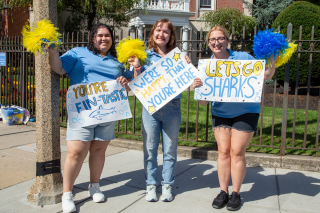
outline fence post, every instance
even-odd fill
[[[21,63],[20,68],[20,74],[21,92],[21,102],[20,106],[27,108],[26,103],[26,98],[27,82],[26,78],[28,70],[25,65],[25,54],[23,46],[21,49],[22,51]]]
[[[290,65],[290,61],[288,61],[285,65],[285,74],[283,98],[283,109],[282,122],[281,139],[280,155],[285,155],[286,141],[287,123],[287,116],[288,102],[289,84]],[[292,39],[292,27],[293,27],[291,23],[289,23],[287,29],[287,39],[290,43]]]

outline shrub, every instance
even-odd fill
[[[311,40],[311,30],[314,25],[314,40],[320,40],[320,7],[313,4],[309,2],[303,1],[297,1],[292,4],[280,13],[273,23],[272,27],[277,30],[280,25],[280,30],[282,34],[287,35],[287,25],[292,22],[293,28],[292,40],[299,40],[299,36],[300,26],[302,26],[302,40]],[[301,53],[299,69],[299,83],[303,84],[307,83],[308,79],[309,65],[310,53]],[[312,61],[311,80],[313,85],[319,85],[320,81],[320,68],[319,70],[320,60],[319,53],[313,53]],[[290,64],[290,73],[291,93],[293,88],[295,87],[297,68],[298,57],[298,53],[294,53],[291,59]],[[278,68],[278,79],[280,84],[283,84],[284,80],[285,70],[285,65]],[[310,47],[310,42],[302,42],[302,50],[308,50]],[[315,43],[314,49],[319,49],[320,45],[319,43]]]
[[[241,11],[239,9],[231,8],[220,8],[215,11],[212,11],[204,13],[201,18],[205,23],[205,25],[208,31],[214,26],[219,25],[227,29],[231,36],[232,31],[232,27],[234,27],[234,34],[233,36],[234,40],[242,40],[243,27],[245,27],[245,40],[249,40],[251,38],[255,24],[255,18],[247,16]],[[233,42],[233,50],[241,50],[241,42]],[[251,51],[252,43],[248,43],[250,44],[245,44],[244,50]]]

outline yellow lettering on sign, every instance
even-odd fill
[[[208,61],[207,63],[206,70],[206,75],[210,77],[216,77],[216,75],[212,73],[210,73],[210,63],[212,62]]]
[[[106,90],[107,86],[103,85],[107,82],[105,81],[100,83],[102,84],[101,85],[104,92],[107,92],[108,90],[107,88]]]
[[[226,74],[226,76],[229,77],[230,76],[230,72],[231,66],[233,63],[233,61],[226,61],[223,63],[227,65]]]
[[[98,91],[101,92],[100,88],[98,87],[100,87],[100,83],[98,82],[94,83],[93,84],[96,95],[98,92]]]
[[[77,92],[79,88],[78,86],[77,88],[73,88],[73,90],[75,93],[76,100],[78,98],[77,93]]]
[[[254,66],[254,73],[256,76],[261,74],[263,66],[261,62],[259,61],[255,63]]]
[[[145,89],[144,88],[144,93],[142,90],[141,95],[146,99],[147,98],[146,95],[150,96],[149,92]]]
[[[217,62],[216,69],[216,76],[218,77],[222,77],[222,74],[219,73],[220,69],[221,70],[220,66],[223,65],[223,61],[218,60]]]
[[[250,76],[252,72],[252,69],[250,69],[246,70],[246,66],[252,63],[253,62],[247,62],[249,63],[245,63],[243,67],[243,75],[246,76]]]
[[[238,66],[242,63],[239,62],[238,61],[234,62],[234,67],[237,72],[238,73],[234,73],[230,75],[233,77],[236,77],[240,75],[240,70]]]
[[[86,92],[84,91],[86,91],[84,86],[82,85],[81,84],[79,91],[80,96],[83,97],[85,96]],[[82,91],[81,92],[81,90],[82,90]]]
[[[92,93],[92,91],[91,84],[87,85],[85,85],[86,93],[89,95],[93,94]],[[89,90],[90,89],[90,92],[89,94]],[[88,88],[86,87],[89,87],[89,89]]]

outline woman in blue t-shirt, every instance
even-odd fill
[[[217,166],[219,182],[221,191],[212,203],[213,208],[220,209],[227,205],[227,210],[238,210],[241,204],[240,193],[240,188],[244,179],[246,172],[245,152],[252,138],[254,133],[257,129],[257,125],[260,111],[260,103],[216,102],[212,102],[211,112],[212,114],[212,124],[215,137],[217,142],[219,155],[218,154]],[[254,60],[255,58],[245,52],[238,52],[227,49],[229,41],[229,35],[226,29],[220,26],[215,26],[209,32],[207,38],[207,42],[213,53],[210,59],[222,59],[245,60]],[[271,79],[275,71],[275,63],[271,56],[271,67],[266,67],[265,74],[265,80]],[[232,192],[230,197],[228,193],[228,187],[230,175],[232,179]],[[193,87],[197,87],[202,85],[200,78],[196,78],[193,83]],[[208,104],[208,101],[199,100],[200,104],[204,106]]]
[[[151,115],[150,114],[147,109],[143,108],[142,117],[142,128],[144,151],[144,164],[146,185],[146,201],[154,202],[158,200],[156,195],[157,175],[158,164],[157,160],[158,148],[160,140],[160,133],[162,137],[163,153],[162,188],[161,200],[167,202],[173,201],[173,199],[171,187],[175,179],[175,172],[177,157],[177,150],[179,131],[181,122],[180,99],[183,94],[179,94],[172,100],[156,112]],[[167,19],[161,19],[154,24],[149,35],[147,55],[147,62],[141,67],[138,59],[132,56],[128,61],[134,68],[134,78],[139,75],[154,63],[158,61],[176,47],[176,43],[175,30],[171,22]],[[187,64],[192,61],[186,56]]]
[[[120,64],[116,58],[115,43],[112,31],[110,27],[104,24],[98,24],[92,27],[90,34],[88,47],[77,47],[70,50],[60,57],[58,52],[51,48],[48,49],[49,55],[49,62],[53,71],[59,74],[67,74],[70,79],[70,85],[81,83],[87,83],[101,81],[116,80],[123,86],[128,83],[127,78],[131,78],[130,72],[124,72],[124,67]],[[64,166],[63,175],[63,189],[62,204],[63,212],[73,212],[77,210],[73,201],[72,189],[75,181],[79,173],[84,160],[89,152],[90,183],[88,188],[89,194],[93,199],[94,202],[103,202],[105,198],[99,187],[99,182],[105,160],[105,152],[110,140],[115,138],[114,132],[116,121],[75,129],[67,128],[67,147],[68,151]]]

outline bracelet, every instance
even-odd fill
[[[135,71],[137,71],[141,69],[141,65],[138,67],[134,68]]]

